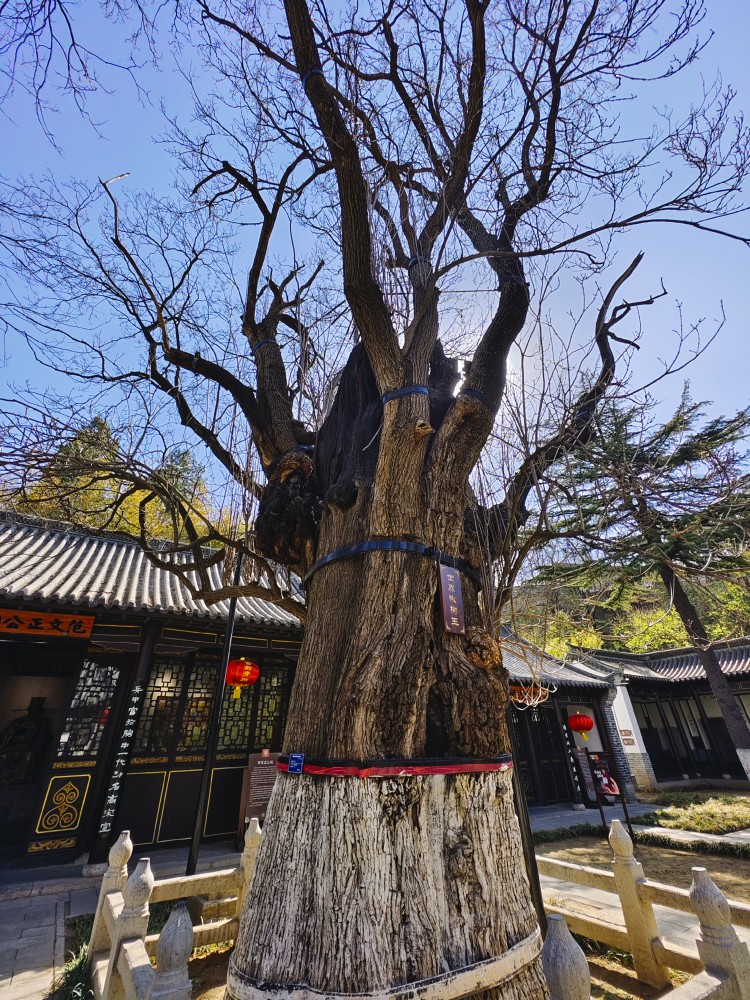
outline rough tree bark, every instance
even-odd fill
[[[371,993],[420,982],[500,956],[535,932],[536,920],[529,896],[508,773],[368,779],[280,775],[268,813],[268,825],[229,974],[228,996],[236,1000],[301,984],[309,989],[339,993]],[[373,552],[331,563],[314,574],[308,592],[308,622],[292,699],[284,750],[322,759],[382,760],[391,758],[492,757],[510,750],[504,718],[508,682],[503,668],[487,669],[478,648],[493,641],[481,631],[476,589],[469,576],[462,576],[468,634],[445,633],[439,607],[437,564],[412,553]],[[428,398],[415,394],[386,403],[375,478],[331,482],[328,497],[347,496],[344,504],[327,503],[320,527],[317,556],[370,537],[408,538],[477,562],[476,542],[464,530],[470,440],[493,415],[479,400],[461,396],[451,405],[435,440],[418,430],[430,417]],[[501,988],[471,992],[510,998],[544,997],[545,988],[533,940],[521,967]],[[339,436],[345,413],[335,406],[317,445],[325,454],[327,436]],[[465,436],[467,448],[441,449],[446,430]],[[346,450],[351,455],[371,428],[363,419],[360,432]],[[329,458],[347,479],[347,458],[336,453]],[[351,390],[344,379],[338,393],[345,399]]]
[[[267,818],[272,834],[258,860],[243,927],[230,967],[227,996],[238,1000],[304,983],[305,989],[341,993],[370,993],[408,986],[498,957],[526,940],[524,962],[501,987],[505,998],[545,996],[538,944],[508,776],[495,774],[367,779],[280,776]],[[430,235],[424,236],[420,266],[410,270],[422,315],[401,349],[379,286],[373,280],[366,191],[356,149],[325,79],[312,71],[321,64],[305,5],[287,3],[286,9],[298,67],[336,169],[342,220],[344,288],[363,341],[347,367],[331,413],[316,442],[315,477],[324,502],[315,556],[372,538],[409,539],[478,564],[476,541],[465,530],[469,475],[488,436],[503,390],[506,353],[524,322],[529,303],[520,262],[509,257],[495,263],[505,280],[496,310],[459,397],[451,396],[456,374],[437,341],[436,292],[430,289]],[[492,640],[481,632],[475,585],[463,574],[467,636],[446,634],[438,617],[438,568],[431,560],[414,554],[373,552],[327,565],[313,576],[308,593],[307,627],[290,708],[284,750],[327,760],[496,756],[510,749],[504,719],[508,685],[498,658],[480,655]],[[458,210],[481,105],[481,87],[475,87],[464,133],[445,197]],[[471,78],[482,73],[484,50],[480,10],[473,9],[476,56]],[[497,974],[457,993],[500,995]],[[396,388],[429,385],[434,395],[408,394],[381,404],[381,396]],[[510,246],[511,225],[502,239]]]
[[[190,406],[193,379],[205,381],[228,398],[249,429],[267,481],[252,540],[240,540],[180,505],[172,550],[150,545],[144,523],[140,539],[154,564],[172,568],[196,597],[258,592],[258,581],[212,589],[209,569],[224,556],[204,544],[241,545],[305,574],[315,560],[351,543],[386,538],[413,540],[480,566],[479,541],[495,523],[493,555],[506,559],[525,515],[525,499],[551,462],[586,439],[592,414],[613,379],[612,327],[632,306],[603,307],[595,336],[603,364],[599,377],[575,402],[558,433],[532,451],[498,508],[473,516],[469,480],[504,394],[507,355],[526,321],[530,296],[523,265],[529,256],[578,253],[597,267],[603,234],[681,213],[690,227],[729,214],[748,161],[744,131],[722,151],[729,98],[715,115],[709,100],[651,145],[622,139],[615,112],[619,82],[666,56],[665,76],[691,63],[700,46],[692,37],[703,16],[702,4],[683,0],[662,39],[656,18],[667,2],[495,4],[474,0],[443,6],[389,3],[336,31],[324,2],[284,1],[285,26],[265,5],[199,2],[201,41],[229,86],[240,136],[228,146],[237,162],[216,158],[212,101],[200,113],[211,135],[188,143],[190,157],[206,169],[193,192],[253,206],[256,245],[248,275],[242,330],[256,362],[255,386],[214,359],[213,326],[188,349],[180,300],[203,250],[193,249],[164,290],[129,244],[112,194],[113,244],[138,290],[124,308],[149,350],[144,380],[172,402],[179,420],[248,494],[260,487],[222,435],[225,407]],[[441,997],[479,995],[541,1000],[545,993],[507,772],[369,779],[279,775],[229,977],[229,998],[328,993],[369,993],[408,987],[510,953],[507,982],[486,966],[441,988]],[[378,551],[330,563],[309,581],[307,625],[283,749],[325,759],[495,757],[509,749],[505,720],[507,683],[496,644],[481,627],[475,583],[462,573],[467,632],[462,636],[444,632],[438,604],[438,566],[422,555]],[[307,217],[321,191],[323,210],[312,231],[326,225],[325,205],[337,205],[330,246],[339,262],[348,316],[360,340],[347,365],[332,413],[317,438],[298,420],[284,361],[294,355],[283,332],[293,331],[306,355],[304,295],[314,280],[297,263],[277,282],[269,258],[277,220]],[[461,267],[483,257],[495,287],[456,397],[457,368],[439,344],[438,298]],[[658,149],[675,151],[694,173],[672,201],[642,185]],[[582,245],[574,221],[592,192],[611,197],[612,206]],[[122,309],[121,278],[100,280],[105,254],[86,242],[85,258],[97,297],[103,284]],[[293,605],[270,564],[259,561],[270,598]],[[401,306],[386,299],[383,269],[398,268]],[[61,268],[77,297],[82,272],[63,252]],[[383,402],[383,395],[415,385],[431,391]],[[192,562],[176,564],[183,532],[189,536]],[[167,487],[160,487],[164,504],[177,503]],[[319,189],[315,181],[330,171],[334,180]],[[388,233],[382,258],[372,247]],[[140,220],[129,238],[143,240]],[[670,50],[688,39],[686,55]]]

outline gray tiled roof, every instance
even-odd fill
[[[504,638],[499,639],[503,655],[503,663],[509,672],[511,681],[529,683],[533,680],[557,686],[574,686],[606,688],[611,686],[612,669],[603,664],[597,665],[582,663],[563,662],[535,647],[516,639]]]
[[[616,669],[632,680],[645,679],[669,682],[705,679],[706,675],[695,651],[691,647],[637,654],[596,649],[580,650],[588,662],[593,661]],[[715,651],[724,675],[733,676],[750,674],[750,638],[743,638],[716,645]]]
[[[96,607],[193,616],[205,619],[224,619],[228,611],[228,600],[209,605],[193,597],[175,574],[153,565],[135,542],[117,538],[101,537],[61,526],[50,527],[12,514],[0,514],[0,597],[5,599],[42,601],[81,607]],[[287,628],[301,628],[299,620],[287,611],[267,601],[253,597],[240,597],[237,603],[238,620],[254,624]],[[222,586],[221,566],[208,569],[216,589]]]

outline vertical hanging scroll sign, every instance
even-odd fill
[[[439,564],[441,601],[444,630],[451,633],[465,633],[464,613],[460,573],[455,568]]]

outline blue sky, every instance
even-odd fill
[[[713,400],[718,410],[727,411],[750,404],[747,386],[750,357],[748,338],[750,251],[738,243],[663,225],[643,228],[617,239],[623,263],[641,249],[647,254],[632,290],[638,294],[658,291],[662,278],[670,296],[646,313],[644,345],[634,364],[638,381],[646,381],[658,365],[656,359],[669,353],[677,318],[674,304],[679,301],[687,324],[705,317],[707,333],[718,321],[723,306],[727,319],[723,330],[700,361],[684,374],[691,382],[694,398]],[[49,171],[59,178],[70,176],[89,182],[130,171],[129,186],[165,191],[172,185],[174,167],[167,149],[159,141],[163,131],[160,102],[189,116],[188,90],[176,66],[190,58],[190,52],[164,57],[159,70],[147,65],[139,73],[140,84],[149,92],[150,100],[141,100],[126,73],[104,70],[101,77],[109,91],[92,94],[87,106],[91,119],[98,124],[99,134],[64,97],[59,100],[60,110],[47,118],[60,148],[56,150],[39,127],[30,100],[19,92],[5,107],[5,120],[0,120],[5,176],[13,177]],[[750,74],[747,57],[747,39],[750,35],[750,5],[739,0],[712,0],[709,11],[710,24],[716,33],[697,70],[675,82],[665,83],[660,98],[667,104],[698,86],[700,73],[710,80],[719,68],[724,81],[738,89],[738,107],[750,109]],[[9,382],[27,382],[42,388],[50,375],[36,364],[18,339],[10,336],[6,344],[6,364],[0,376]],[[83,12],[84,40],[104,51],[117,51],[118,29],[99,19],[94,4],[87,4]],[[682,386],[679,378],[657,388],[658,395],[676,399]],[[733,220],[738,231],[750,232],[750,216]],[[683,88],[677,96],[672,88]]]

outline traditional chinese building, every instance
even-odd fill
[[[115,828],[129,828],[138,846],[186,842],[193,830],[211,704],[228,606],[226,602],[210,606],[193,598],[175,575],[154,567],[135,543],[42,524],[10,514],[0,514],[0,816],[0,857],[31,855],[61,859],[92,853],[99,860]],[[237,829],[243,773],[248,753],[279,749],[301,635],[301,624],[292,614],[260,599],[242,598],[238,602],[232,655],[252,660],[261,668],[258,681],[235,698],[230,688],[225,692],[218,750],[214,761],[204,836],[208,839],[233,835]]]
[[[613,671],[618,693],[613,705],[621,740],[631,773],[641,788],[657,783],[699,779],[744,781],[745,774],[696,652],[691,647],[639,654],[576,648],[570,658],[579,664]],[[715,651],[739,706],[750,721],[750,637],[716,644]]]
[[[617,780],[621,782],[625,794],[631,797],[633,784],[613,711],[619,675],[604,664],[562,661],[507,635],[502,641],[504,663],[510,674],[512,706],[510,711],[515,762],[527,800],[532,805],[570,804],[578,808],[596,806],[596,797],[585,751],[605,754]],[[568,722],[574,715],[587,719],[586,728],[577,733]]]
[[[28,855],[55,860],[88,855],[93,860],[104,858],[110,837],[127,827],[138,847],[188,842],[193,832],[212,698],[228,606],[194,600],[175,575],[154,567],[136,544],[0,512],[0,814],[0,858]],[[501,642],[515,701],[511,713],[516,762],[530,803],[593,805],[595,800],[582,762],[585,749],[606,752],[627,785],[630,778],[612,710],[620,674],[604,663],[562,662],[507,635]],[[297,617],[264,600],[240,598],[231,655],[257,662],[261,676],[236,699],[231,689],[225,691],[218,750],[213,765],[204,838],[227,838],[237,831],[244,768],[249,754],[279,751],[302,630]],[[590,719],[591,727],[585,734],[573,732],[567,721],[575,712]]]

